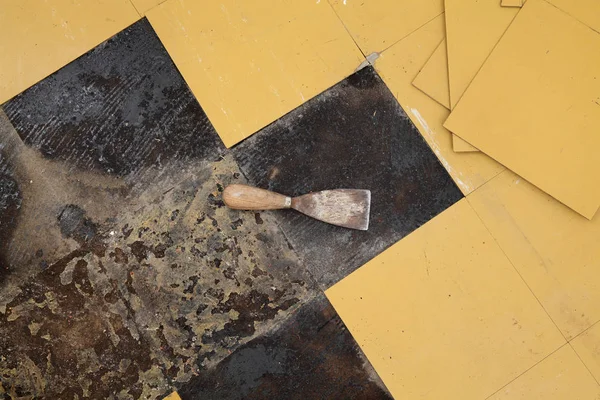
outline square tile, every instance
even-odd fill
[[[444,12],[444,0],[375,0],[367,1],[329,0],[338,15],[362,51],[366,55],[376,52],[381,52]]]
[[[180,387],[178,392],[182,399],[240,400],[285,399],[349,399],[392,400],[391,396],[325,296],[319,296],[296,311],[288,320],[275,330],[242,346],[215,368],[201,371],[199,375]]]
[[[17,1],[0,0],[0,35],[2,43],[0,49],[3,60],[0,64],[0,104],[6,101],[57,70],[97,45],[136,21],[140,17],[129,0],[102,0],[92,1],[52,0],[48,1],[26,0]]]
[[[372,190],[370,227],[368,231],[357,231],[332,226],[289,210],[275,212],[281,227],[292,245],[300,254],[316,280],[324,287],[328,287],[460,199],[462,195],[387,87],[372,68],[368,67],[361,70],[234,148],[233,152],[243,172],[254,185],[293,196],[324,189],[347,188],[368,189]]]
[[[503,7],[496,1],[460,0],[445,0],[446,8],[445,16],[446,20],[448,68],[449,72],[450,108],[454,109],[461,97],[517,14],[520,9]]]
[[[511,383],[487,399],[492,400],[532,400],[537,399],[541,400],[588,399],[600,399],[600,388],[585,366],[574,351],[571,346],[567,344],[545,359]]]
[[[282,1],[256,2],[238,2],[231,0],[216,2],[207,2],[168,0],[148,13],[148,17],[171,56],[227,147],[232,146],[300,105],[309,99],[353,73],[364,58],[327,2]]]
[[[593,133],[600,130],[600,81],[597,77],[600,66],[600,35],[571,16],[543,0],[529,0],[521,9],[445,123],[445,127],[572,209],[589,219],[593,217],[600,205],[600,186],[595,184],[600,178],[600,162],[594,149],[600,146],[600,136]],[[451,76],[453,62],[449,59]]]
[[[484,399],[566,343],[563,337],[522,280],[466,200],[463,199],[325,292],[327,296],[395,398],[445,399]]]
[[[505,171],[468,197],[469,201],[505,253],[567,339],[571,339],[600,320],[600,225],[600,215],[589,221],[565,207],[529,183],[509,171]]]
[[[415,125],[453,179],[465,195],[473,191],[503,170],[502,166],[483,154],[457,154],[453,151],[452,134],[442,126],[449,115],[449,111],[416,88],[412,84],[419,71],[445,36],[444,23],[444,15],[438,17],[384,52],[375,62],[375,68]]]

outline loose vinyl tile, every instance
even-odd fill
[[[298,252],[321,287],[329,287],[395,242],[402,238],[460,199],[462,194],[399,104],[372,67],[366,67],[264,129],[234,148],[233,154],[250,182],[260,187],[293,196],[324,189],[347,188],[368,189],[372,190],[371,219],[368,231],[354,231],[329,225],[288,210],[274,212],[287,238]]]
[[[182,386],[177,392],[182,399],[240,400],[263,399],[393,399],[325,296],[319,296],[302,307],[279,328],[270,334],[255,339],[238,349],[213,370],[205,371]]]

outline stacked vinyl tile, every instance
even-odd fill
[[[415,79],[412,84],[451,111],[443,126],[453,133],[453,151],[458,152],[483,152],[570,208],[589,219],[593,217],[600,206],[600,158],[596,154],[600,141],[600,2],[593,0],[538,0],[518,1],[445,0],[446,38],[441,42]]]

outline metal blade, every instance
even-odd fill
[[[348,228],[362,230],[367,230],[369,225],[369,216],[370,210],[371,194],[369,190],[347,189],[338,189],[336,190],[328,190],[312,193],[297,197],[292,199],[292,208],[314,218],[327,223]]]

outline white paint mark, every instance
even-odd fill
[[[447,161],[442,155],[438,144],[435,138],[436,134],[435,132],[431,130],[424,118],[421,115],[417,109],[411,107],[411,111],[422,127],[425,133],[430,140],[430,144],[436,155],[442,164],[446,169],[453,177],[456,183],[466,192],[470,192],[473,190],[470,185],[466,183],[459,178],[462,174],[454,169]]]
[[[343,4],[346,5],[347,4],[347,0],[343,0]]]

